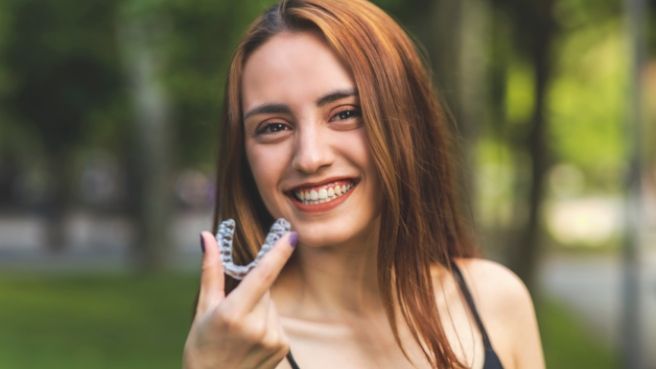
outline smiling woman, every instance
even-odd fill
[[[544,366],[532,304],[526,289],[512,273],[497,264],[478,259],[459,211],[447,122],[416,49],[400,26],[371,3],[361,0],[288,0],[273,7],[253,23],[236,52],[229,73],[221,138],[216,219],[236,218],[234,258],[243,264],[252,261],[275,217],[288,219],[294,231],[283,237],[240,283],[225,277],[215,239],[207,231],[201,235],[204,257],[197,311],[185,347],[185,368],[289,368],[403,368],[540,368]]]
[[[244,114],[245,149],[248,162],[259,193],[268,212],[274,217],[283,217],[289,220],[299,234],[301,243],[306,247],[337,246],[349,241],[356,247],[360,247],[361,241],[354,243],[353,235],[374,231],[373,223],[379,210],[380,192],[374,164],[370,157],[365,129],[362,120],[355,84],[349,72],[316,32],[287,32],[278,34],[253,52],[245,63],[241,87],[241,97]]]

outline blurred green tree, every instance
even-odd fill
[[[511,232],[515,235],[506,239],[510,244],[506,249],[507,258],[511,266],[531,289],[535,289],[535,275],[539,259],[544,247],[542,208],[547,196],[546,181],[549,170],[556,161],[574,161],[581,157],[599,164],[598,157],[580,146],[585,139],[599,151],[616,142],[593,125],[583,126],[586,133],[573,131],[571,127],[583,127],[576,122],[587,116],[581,105],[568,120],[554,120],[558,102],[567,97],[560,88],[564,76],[572,82],[572,75],[564,74],[562,59],[578,60],[580,51],[563,47],[573,34],[583,28],[590,29],[590,25],[608,24],[618,20],[620,5],[617,0],[592,1],[536,0],[532,1],[510,0],[492,0],[494,29],[491,54],[493,58],[490,68],[490,114],[492,118],[487,135],[502,141],[509,149],[515,173],[513,197],[515,211]],[[596,27],[589,32],[602,40],[606,35],[603,27]],[[607,154],[612,158],[620,158],[621,150],[617,146]],[[587,89],[581,85],[577,97],[581,97]],[[606,125],[617,126],[617,121],[609,118]],[[564,145],[568,140],[577,144],[568,147]],[[608,114],[608,105],[599,108]]]
[[[50,225],[48,246],[53,250],[61,249],[64,245],[62,222],[63,216],[72,202],[74,189],[72,167],[73,155],[97,123],[93,116],[99,114],[116,99],[121,85],[120,74],[116,57],[112,18],[114,2],[95,0],[83,2],[68,0],[58,1],[8,0],[3,4],[11,27],[4,30],[6,34],[3,45],[4,87],[2,94],[4,117],[8,122],[3,124],[9,130],[20,130],[33,138],[36,146],[24,151],[41,152],[49,175],[49,193],[48,200],[43,209]]]

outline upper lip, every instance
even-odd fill
[[[351,181],[357,183],[359,178],[353,177],[332,177],[320,181],[310,182],[305,182],[295,186],[291,187],[284,191],[285,192],[289,193],[303,189],[322,186],[331,183],[341,181]]]

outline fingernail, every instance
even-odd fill
[[[290,244],[292,248],[295,248],[297,246],[298,240],[298,236],[297,232],[293,232],[293,230],[290,234],[289,239],[289,244]]]
[[[200,234],[200,242],[201,250],[204,254],[205,252],[205,243],[204,238],[202,234]]]

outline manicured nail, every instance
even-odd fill
[[[289,244],[290,244],[292,248],[295,248],[297,246],[298,240],[298,236],[297,232],[292,232],[294,231],[290,232],[289,240]]]
[[[202,234],[200,234],[200,244],[202,252],[205,253],[205,243],[204,238]]]

